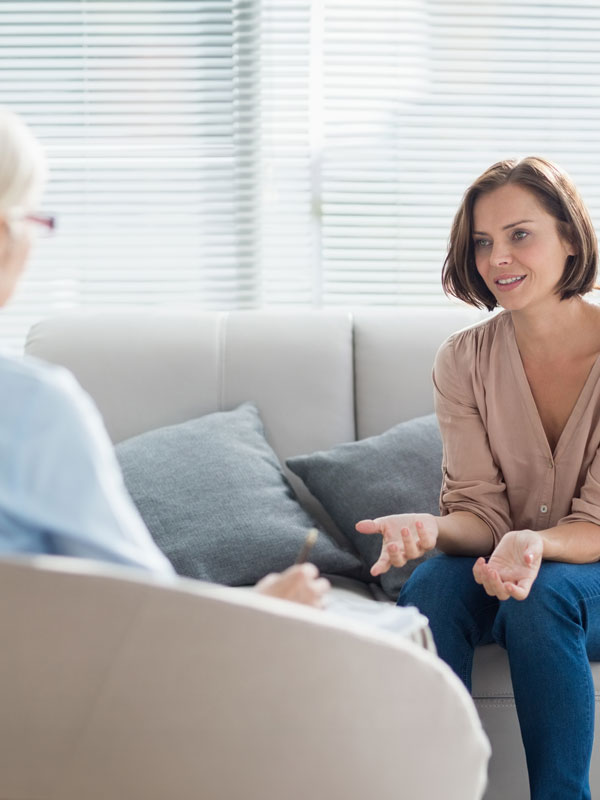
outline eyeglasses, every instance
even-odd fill
[[[56,230],[57,224],[57,220],[55,216],[46,214],[39,212],[41,213],[29,214],[24,215],[23,219],[28,222],[34,223],[38,232],[38,235],[47,236],[51,234]]]

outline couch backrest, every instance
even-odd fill
[[[356,434],[358,439],[381,433],[395,424],[433,411],[433,395],[431,375],[434,358],[439,346],[450,334],[482,319],[486,313],[462,305],[446,307],[421,309],[409,307],[398,310],[378,310],[358,311],[353,314],[354,322]]]
[[[269,440],[283,462],[286,457],[328,448],[336,444],[379,433],[396,423],[432,411],[431,369],[436,350],[447,335],[481,318],[481,313],[465,307],[354,311],[282,311],[185,312],[127,311],[71,314],[43,321],[32,327],[26,345],[27,353],[68,367],[97,403],[114,443],[155,427],[179,422],[214,411],[231,409],[247,399],[258,403]]]
[[[354,438],[352,319],[346,312],[175,312],[116,311],[105,313],[77,313],[45,320],[32,327],[26,343],[26,353],[68,367],[98,405],[112,440],[117,442],[148,430],[221,410],[230,410],[246,400],[257,403],[272,445],[282,459],[290,455],[328,447]]]

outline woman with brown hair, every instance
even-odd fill
[[[478,307],[505,309],[488,320],[452,335],[438,351],[433,372],[435,404],[444,446],[440,517],[420,513],[389,516],[356,524],[364,534],[383,533],[381,556],[371,570],[376,576],[437,546],[443,553],[419,565],[401,592],[399,605],[416,605],[429,619],[439,653],[470,689],[474,646],[496,642],[507,650],[533,800],[591,798],[588,775],[594,735],[594,686],[588,660],[600,660],[600,524],[600,308],[583,299],[594,286],[597,269],[597,241],[589,216],[572,180],[553,163],[534,157],[495,163],[468,188],[454,221],[442,277],[445,292]]]

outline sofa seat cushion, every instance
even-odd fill
[[[382,536],[359,534],[354,527],[359,520],[400,513],[417,512],[439,513],[439,498],[441,487],[442,443],[435,415],[427,415],[396,425],[385,433],[335,447],[330,450],[286,459],[287,466],[301,478],[309,489],[323,505],[341,531],[361,555],[370,568],[380,555]],[[392,568],[381,577],[381,585],[389,597],[395,599],[404,583],[418,564],[437,551],[433,550],[422,558],[411,561],[401,568]]]
[[[495,703],[503,701],[514,705],[514,696],[510,673],[508,657],[506,651],[497,644],[476,647],[474,657],[472,683],[472,695],[475,700],[482,703]],[[596,688],[596,694],[597,702],[600,698],[600,662],[591,662],[592,674]]]
[[[171,561],[179,574],[229,585],[251,585],[270,571],[280,571],[293,564],[313,521],[299,504],[281,470],[277,457],[266,440],[258,410],[253,404],[246,403],[232,411],[213,413],[187,422],[150,431],[120,443],[116,448],[126,486],[156,542]],[[339,547],[323,532],[312,551],[311,560],[324,572],[357,577],[363,570],[360,559]]]

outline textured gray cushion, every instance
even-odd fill
[[[286,461],[287,466],[300,477],[311,492],[323,505],[343,533],[363,557],[370,568],[377,559],[381,549],[381,536],[359,534],[354,527],[359,520],[399,513],[424,512],[439,514],[439,498],[441,486],[442,443],[435,415],[428,415],[397,425],[382,434],[351,443],[339,445],[329,451],[294,457]],[[417,559],[400,568],[392,568],[381,577],[381,584],[387,595],[395,599],[405,581],[422,559]]]
[[[230,585],[251,585],[268,572],[283,570],[293,563],[313,522],[299,504],[281,470],[277,457],[264,438],[262,423],[255,405],[247,403],[233,411],[213,413],[184,423],[147,432],[118,444],[116,450],[127,488],[155,540],[180,574]],[[358,575],[362,568],[358,557],[340,549],[326,534],[322,532],[309,558],[324,572],[343,575]]]

